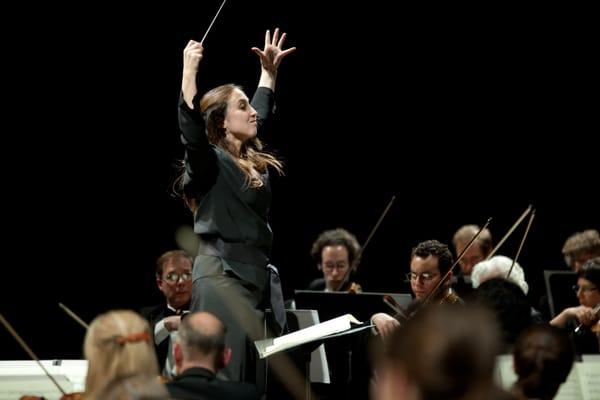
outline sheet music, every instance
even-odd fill
[[[579,382],[581,387],[582,397],[585,400],[600,400],[600,362],[589,362],[585,361],[582,363],[577,363],[573,366],[577,368],[579,377]]]
[[[330,374],[325,351],[324,345],[321,345],[311,353],[310,370],[310,381],[328,384],[330,383]],[[296,310],[292,311],[296,315],[300,329],[320,323],[319,317],[316,310]]]
[[[273,354],[296,346],[305,343],[309,342],[328,335],[351,329],[351,323],[361,324],[351,314],[347,314],[300,330],[283,336],[272,339],[272,344],[265,346],[265,355]],[[261,353],[261,358],[264,356]]]
[[[583,356],[584,362],[575,362],[567,379],[560,387],[554,400],[600,400],[600,356],[592,355]],[[505,389],[509,391],[518,378],[513,369],[512,355],[501,355],[496,358],[496,369],[495,374],[497,383]]]
[[[508,354],[509,355],[500,355],[496,357],[496,366],[495,373],[496,381],[500,386],[506,390],[510,390],[510,389],[514,384],[517,380],[517,376],[513,369],[513,359],[512,355]]]
[[[581,388],[577,365],[578,363],[574,363],[570,373],[565,382],[560,386],[557,394],[555,397],[556,400],[580,400],[584,399]]]

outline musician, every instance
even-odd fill
[[[377,380],[374,387],[374,400],[408,399],[421,400],[436,399],[510,399],[510,395],[497,387],[494,382],[494,372],[495,358],[498,352],[498,330],[494,318],[485,310],[475,308],[443,306],[431,307],[418,313],[412,321],[403,329],[396,330],[386,342],[377,365]]]
[[[549,322],[550,324],[556,326],[564,328],[571,333],[571,338],[578,354],[591,353],[600,353],[599,343],[600,337],[600,323],[599,319],[600,297],[600,256],[587,261],[577,273],[578,277],[577,284],[574,288],[576,292],[580,305],[575,307],[570,307],[565,309]],[[581,325],[580,329],[575,328]]]
[[[513,367],[518,379],[510,390],[519,400],[536,399],[554,399],[560,387],[566,380],[573,366],[574,354],[572,346],[566,333],[561,329],[545,324],[537,324],[530,327],[519,336],[513,350]]]
[[[486,227],[481,233],[465,253],[459,262],[461,273],[466,276],[470,276],[473,268],[478,263],[485,260],[492,250],[492,237],[490,232]],[[476,225],[464,225],[456,231],[453,237],[452,242],[457,256],[463,251],[471,240],[477,233],[480,229],[480,227]]]
[[[418,305],[428,298],[430,303],[437,304],[463,304],[462,300],[452,289],[450,284],[452,277],[452,273],[450,270],[454,262],[452,254],[449,249],[448,246],[436,240],[428,240],[420,243],[412,250],[410,264],[410,272],[406,275],[411,285],[412,290]],[[385,337],[391,330],[400,325],[397,318],[400,316],[393,317],[385,313],[379,313],[374,315],[371,319],[380,334]],[[439,288],[430,297],[430,293],[440,284]],[[413,304],[409,309],[416,307]]]
[[[360,285],[351,281],[350,276],[356,271],[357,257],[359,253],[360,247],[355,235],[342,228],[338,228],[331,230],[327,230],[321,233],[312,245],[311,255],[316,262],[318,270],[322,272],[323,278],[316,279],[309,284],[308,290],[316,290],[329,292],[342,291],[348,291],[359,292],[363,290]]]
[[[590,229],[572,234],[565,242],[562,249],[562,253],[564,257],[565,262],[573,271],[578,272],[584,263],[588,260],[595,257],[600,257],[600,234],[597,230],[591,229]]]
[[[93,399],[113,381],[127,376],[142,375],[158,376],[158,365],[151,338],[149,324],[141,316],[129,310],[115,310],[101,314],[93,320],[88,329],[84,341],[84,355],[88,363],[85,387],[85,398]]]
[[[539,321],[539,317],[534,320],[534,313],[526,295],[521,287],[511,281],[505,279],[505,277],[494,277],[480,284],[471,298],[469,306],[473,304],[482,306],[493,312],[500,326],[503,343],[503,351],[507,353],[512,351],[515,342],[519,334],[537,321]]]
[[[173,381],[167,383],[167,388],[172,397],[180,400],[193,399],[201,400],[206,399],[235,399],[258,400],[259,394],[256,386],[248,383],[227,381],[217,378],[216,373],[228,364],[231,358],[232,349],[225,344],[227,328],[216,316],[207,312],[194,312],[185,318],[181,323],[178,338],[174,345],[174,356],[177,374]]]
[[[159,290],[163,293],[165,301],[158,305],[144,308],[139,313],[149,321],[154,337],[153,339],[159,364],[161,368],[165,367],[164,372],[166,376],[170,376],[173,365],[166,365],[170,341],[170,333],[177,331],[182,315],[188,312],[192,289],[192,274],[193,260],[184,250],[172,250],[162,254],[156,261],[156,283]]]
[[[485,260],[492,250],[492,237],[490,232],[486,227],[480,234],[464,254],[459,261],[459,269],[455,272],[452,284],[454,289],[461,297],[466,299],[472,295],[473,289],[471,275],[476,264]],[[472,239],[481,228],[477,225],[464,225],[457,230],[453,236],[452,241],[456,256],[462,253]]]

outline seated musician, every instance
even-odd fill
[[[148,322],[135,312],[127,310],[113,310],[100,315],[93,320],[87,331],[84,342],[84,355],[88,362],[88,368],[86,378],[84,399],[94,399],[116,379],[138,375],[158,376],[158,365]]]
[[[497,387],[494,381],[495,358],[499,349],[498,329],[493,316],[483,309],[442,305],[437,307],[429,307],[416,315],[403,329],[396,329],[384,343],[376,368],[376,380],[374,384],[372,398],[376,400],[410,399],[417,400],[444,399],[482,399],[489,400],[512,399],[510,394]]]
[[[558,314],[555,318],[550,321],[551,325],[557,326],[565,329],[571,333],[571,338],[578,354],[591,353],[599,353],[600,329],[599,312],[600,314],[600,257],[596,257],[585,262],[577,274],[578,276],[577,285],[573,288],[576,292],[580,305],[575,307],[568,307]]]
[[[181,321],[178,338],[174,345],[174,359],[177,372],[177,376],[166,385],[169,392],[173,398],[181,400],[206,399],[218,400],[222,399],[259,400],[259,394],[256,386],[245,382],[226,381],[217,377],[217,373],[227,365],[231,359],[232,349],[226,345],[225,340],[227,328],[216,316],[207,312],[194,312]]]
[[[410,271],[406,278],[410,280],[411,288],[416,299],[416,303],[408,308],[413,309],[426,299],[433,304],[464,304],[460,298],[452,289],[450,285],[452,274],[451,268],[454,262],[452,254],[449,249],[448,246],[436,240],[428,240],[420,243],[412,250],[410,264]],[[393,317],[385,313],[377,313],[370,319],[375,325],[378,332],[384,337],[392,331],[395,327],[399,326],[398,316]],[[436,287],[443,280],[436,292],[429,296]]]
[[[307,289],[330,292],[341,291],[362,292],[361,285],[351,281],[349,274],[353,274],[356,269],[357,263],[356,259],[359,253],[360,246],[355,236],[346,230],[341,228],[332,230],[328,230],[321,233],[312,246],[311,255],[317,263],[317,268],[323,273],[323,278],[316,279],[310,283]]]

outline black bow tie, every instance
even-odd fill
[[[165,312],[165,316],[183,315],[185,310],[181,309],[173,310],[171,308],[167,308]]]

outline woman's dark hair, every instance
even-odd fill
[[[568,377],[574,361],[574,351],[568,336],[565,331],[547,324],[538,324],[526,329],[517,339],[513,352],[514,366],[518,379],[513,390],[521,393],[528,398],[551,399],[555,396],[560,386]]]
[[[600,290],[600,257],[595,257],[585,262],[581,268],[578,273],[578,278],[582,278],[587,280],[591,282]]]

